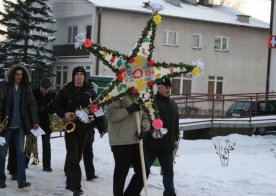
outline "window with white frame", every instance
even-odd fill
[[[219,36],[215,36],[214,45],[214,50],[223,51],[229,51],[229,37]]]
[[[65,84],[67,84],[68,80],[67,78],[68,74],[68,66],[56,66],[56,78],[55,87],[57,90],[62,89]]]
[[[201,49],[202,45],[201,47],[202,43],[201,44],[202,40],[202,36],[203,35],[194,33],[193,36],[193,40],[192,38],[193,43],[191,44],[193,44],[192,48],[195,49]]]
[[[75,41],[75,36],[77,35],[78,31],[78,27],[76,26],[72,26],[68,27],[68,43],[74,43]]]
[[[189,77],[187,77],[183,75],[182,75],[179,77],[173,78],[172,81],[172,85],[171,94],[174,95],[183,94],[187,94],[191,93],[192,85],[192,79]]]
[[[170,31],[164,30],[163,33],[163,45],[173,46],[177,46],[178,44],[178,32],[174,31]]]
[[[221,95],[223,92],[223,77],[219,76],[209,76],[208,79],[208,94],[212,95],[214,94]],[[221,97],[219,96],[215,97],[217,98]]]

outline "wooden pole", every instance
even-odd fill
[[[145,196],[148,196],[147,185],[146,171],[145,166],[144,154],[143,145],[143,140],[140,140],[139,143],[140,156],[141,162],[142,172],[143,178],[144,188]],[[139,112],[135,112],[136,116],[136,122],[138,134],[139,135],[141,131],[141,127],[140,120]]]

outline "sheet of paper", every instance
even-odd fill
[[[31,133],[36,137],[40,136],[45,134],[44,130],[39,127],[38,129],[31,129]]]
[[[4,137],[0,137],[0,145],[3,146],[6,142],[5,138]]]

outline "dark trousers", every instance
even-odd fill
[[[42,153],[43,157],[43,168],[51,168],[51,149],[50,138],[50,134],[46,133],[45,135],[42,135],[42,145],[43,155]]]
[[[94,155],[93,153],[93,149],[94,133],[95,133],[93,129],[92,131],[89,131],[88,134],[85,144],[83,152],[83,159],[86,175],[87,179],[91,179],[94,175],[95,177],[95,170],[93,162]]]
[[[9,145],[9,153],[8,160],[7,169],[11,175],[17,175],[17,165],[16,152],[16,148],[15,144],[13,140],[12,139]]]
[[[73,190],[81,188],[81,173],[80,162],[82,158],[82,155],[84,146],[87,136],[87,132],[81,133],[77,133],[76,129],[73,133],[65,133],[65,141],[67,153],[66,155],[67,165],[66,173],[67,177],[66,182],[66,187]]]
[[[141,163],[139,148],[139,144],[135,144],[131,145],[126,145],[112,146],[111,149],[113,153],[115,164],[113,179],[113,192],[114,196],[139,196],[141,191],[143,188],[143,179]],[[124,192],[124,187],[127,175],[131,166],[133,166],[134,171],[134,175],[133,175],[129,184],[125,191]]]
[[[161,151],[156,149],[152,149],[146,148],[145,153],[146,158],[147,156],[147,162],[146,166],[147,174],[148,176],[150,172],[150,168],[156,158],[158,158],[160,163],[161,168],[163,177],[163,182],[164,190],[163,195],[166,196],[176,196],[175,190],[174,187],[174,180],[173,161],[173,151]]]
[[[93,152],[94,132],[95,134],[94,130],[88,132],[86,141],[84,146],[83,153],[83,160],[86,174],[86,178],[89,179],[91,179],[94,175],[95,177],[95,170],[93,162],[94,155]],[[68,167],[67,156],[66,157],[64,168],[65,175],[66,175]]]

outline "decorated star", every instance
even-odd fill
[[[203,62],[199,60],[190,65],[182,63],[177,64],[162,62],[155,62],[152,58],[152,54],[154,47],[154,42],[157,26],[161,21],[161,17],[156,11],[147,23],[147,24],[143,31],[141,36],[135,46],[130,55],[125,55],[113,50],[101,46],[97,44],[93,43],[88,39],[84,39],[84,34],[76,36],[76,47],[83,46],[96,56],[116,74],[116,77],[94,101],[88,107],[90,111],[96,113],[99,107],[110,103],[118,99],[122,96],[128,93],[135,97],[137,101],[148,116],[151,121],[154,128],[158,129],[162,128],[163,124],[162,120],[159,117],[158,111],[154,103],[154,98],[153,85],[159,80],[166,77],[170,78],[178,76],[181,74],[191,75],[194,77],[202,73],[204,66]]]

